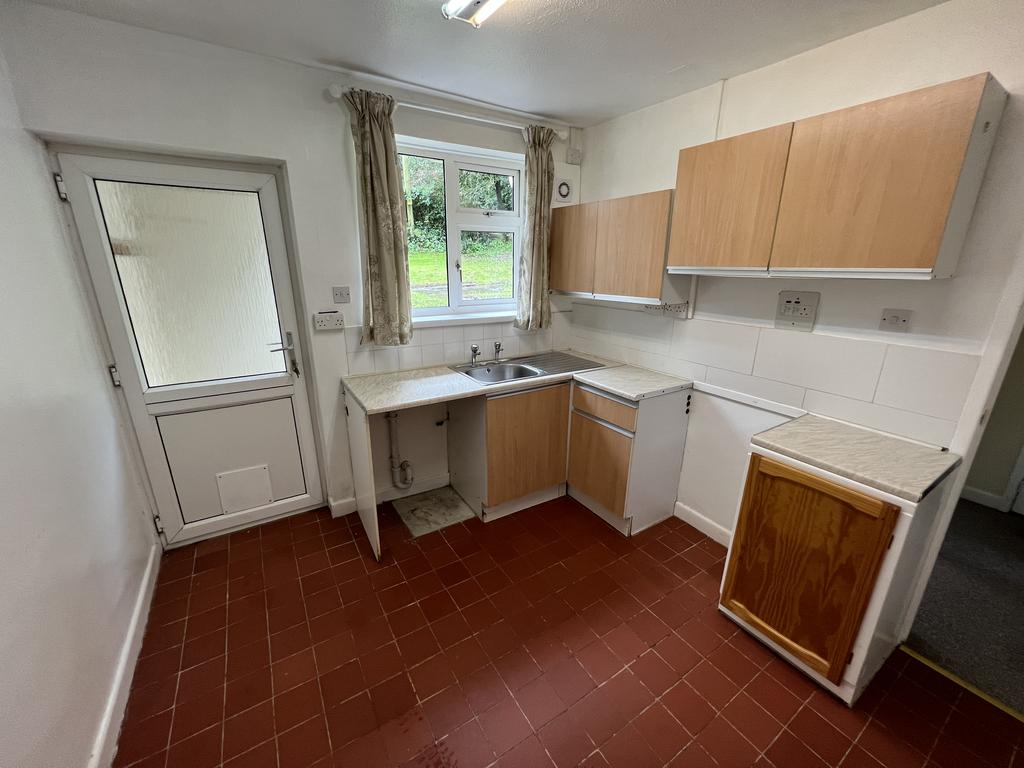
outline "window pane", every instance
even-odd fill
[[[284,355],[268,351],[282,341],[259,200],[257,193],[97,180],[95,183],[117,271],[148,385],[153,387],[286,371]]]
[[[464,300],[470,301],[504,299],[511,300],[513,296],[514,236],[512,232],[484,232],[463,230],[461,234],[461,254],[462,296]]]
[[[500,211],[514,211],[514,177],[510,175],[499,174],[460,169],[459,174],[459,184],[460,208],[475,208]]]
[[[401,154],[405,194],[410,278],[413,309],[449,307],[447,264],[446,220],[444,189],[444,162],[440,160]]]

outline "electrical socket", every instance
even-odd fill
[[[774,324],[776,328],[810,332],[813,328],[820,299],[820,292],[796,291],[780,291],[778,301]]]
[[[342,330],[345,328],[343,314],[335,310],[317,312],[313,315],[314,327],[315,331]]]
[[[351,299],[350,286],[338,286],[332,288],[333,296],[333,302],[336,304],[341,304],[350,303]]]
[[[879,326],[880,330],[895,332],[908,332],[912,310],[885,308],[883,311]]]

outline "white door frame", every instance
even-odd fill
[[[258,193],[283,340],[290,331],[299,365],[304,365],[277,182],[274,173],[201,166],[188,161],[177,165],[173,159],[129,159],[61,152],[57,155],[93,287],[121,380],[121,387],[138,442],[165,544],[177,545],[323,504],[323,496],[306,375],[297,379],[289,372],[167,387],[148,387],[142,374],[141,358],[134,340],[113,257],[107,238],[94,179],[112,179],[131,182],[236,190]],[[306,493],[235,514],[215,517],[185,524],[155,416],[291,397],[296,408],[296,427]]]

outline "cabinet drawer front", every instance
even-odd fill
[[[637,408],[622,403],[592,391],[575,386],[573,392],[573,407],[577,410],[585,412],[629,431],[635,431]]]
[[[561,384],[536,390],[488,398],[486,406],[487,464],[487,506],[494,506],[566,482],[566,466],[569,384]]]
[[[755,454],[751,461],[723,589],[722,605],[831,681],[839,684],[900,510],[896,506]]]
[[[579,490],[614,514],[625,518],[625,503],[633,438],[577,412],[572,413],[568,483]]]

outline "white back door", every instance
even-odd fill
[[[273,174],[60,153],[59,161],[131,417],[168,544],[208,537],[225,530],[320,505],[323,500],[301,354],[276,181]]]

